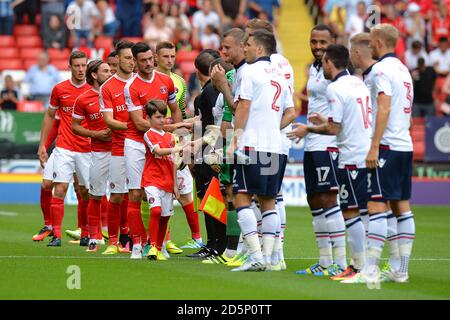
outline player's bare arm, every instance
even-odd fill
[[[122,122],[115,119],[114,120],[113,113],[111,112],[102,112],[103,118],[107,126],[112,130],[126,130],[128,129],[127,124],[126,122]]]
[[[176,123],[181,122],[183,121],[182,116],[182,114],[177,102],[175,101],[173,102],[169,102],[168,104],[170,111],[171,109],[172,118],[175,124]]]
[[[236,109],[235,122],[235,127],[232,139],[230,144],[227,150],[227,157],[232,158],[240,135],[243,131],[248,120],[250,110],[251,100],[240,100]]]
[[[295,109],[292,105],[292,107],[285,109],[282,117],[280,125],[280,129],[283,129],[293,122],[295,119]]]
[[[225,75],[225,71],[221,65],[217,63],[211,70],[211,79],[214,85],[223,95],[225,101],[229,107],[229,108],[233,115],[235,113],[233,97],[231,89],[230,84],[226,78]]]
[[[380,142],[387,124],[388,118],[389,118],[391,98],[383,93],[380,93],[377,98],[378,109],[376,117],[376,121],[374,133],[372,140],[371,147],[367,156],[366,161],[366,165],[369,169],[373,169],[377,167],[378,162],[379,150]]]
[[[150,129],[150,125],[149,122],[144,119],[142,115],[142,110],[136,110],[132,111],[129,111],[129,116],[132,120],[136,128],[140,131],[146,132],[147,131]]]
[[[43,168],[48,159],[48,154],[45,145],[46,142],[50,131],[51,130],[56,113],[56,109],[48,108],[47,112],[45,113],[44,118],[42,124],[39,147],[37,155],[38,154],[41,166]]]
[[[72,131],[76,134],[80,136],[94,138],[103,141],[111,141],[111,129],[107,129],[98,131],[95,131],[87,129],[81,125],[82,119],[78,119],[74,118],[72,120]]]
[[[155,145],[153,151],[154,154],[160,156],[166,156],[174,154],[181,151],[183,147],[181,146],[177,146],[170,148],[160,148],[159,145]]]

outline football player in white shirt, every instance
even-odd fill
[[[271,65],[269,56],[276,49],[276,41],[273,34],[262,29],[250,33],[245,43],[244,52],[248,66],[242,76],[241,85],[238,89],[240,99],[236,108],[234,133],[231,143],[227,150],[227,157],[232,159],[236,149],[246,153],[251,159],[250,164],[236,164],[234,184],[235,202],[238,214],[238,221],[249,251],[250,258],[240,267],[233,269],[233,271],[258,271],[272,268],[272,256],[275,240],[275,234],[280,223],[278,215],[275,209],[275,199],[278,192],[278,183],[280,166],[279,159],[279,153],[281,149],[281,129],[291,123],[295,117],[293,99],[285,79],[278,69]],[[257,195],[260,202],[262,215],[262,229],[263,253],[260,245],[257,232],[257,222],[253,211],[250,207],[253,194]]]
[[[337,178],[339,186],[339,193],[340,207],[344,214],[351,254],[354,262],[353,266],[347,266],[344,258],[345,265],[339,265],[341,273],[331,278],[335,280],[343,280],[353,278],[365,266],[365,229],[359,214],[359,209],[367,207],[367,189],[368,185],[367,172],[365,161],[366,155],[370,147],[371,125],[371,104],[369,91],[362,81],[356,77],[351,75],[346,68],[349,64],[349,54],[348,49],[341,45],[330,45],[327,49],[322,61],[324,75],[326,79],[332,80],[326,90],[326,94],[330,110],[328,114],[328,118],[321,115],[314,115],[309,119],[315,122],[315,125],[298,124],[295,130],[290,135],[301,138],[309,132],[325,135],[336,135],[338,147],[340,151]]]
[[[377,96],[377,109],[374,115],[375,121],[371,147],[366,159],[367,167],[374,170],[371,178],[372,194],[368,206],[371,216],[369,226],[369,236],[367,258],[367,265],[375,270],[378,264],[387,234],[386,212],[388,211],[387,202],[388,200],[397,219],[397,237],[401,262],[399,269],[390,268],[383,273],[383,280],[387,279],[397,282],[408,282],[408,269],[409,261],[415,236],[415,224],[409,201],[411,194],[412,167],[413,145],[409,131],[413,98],[413,85],[411,76],[408,70],[394,54],[398,36],[398,30],[390,24],[380,24],[371,29],[371,46],[373,58],[380,61],[373,66],[372,71],[375,75],[375,85]]]
[[[337,166],[338,151],[335,137],[309,133],[305,138],[304,173],[308,203],[313,217],[313,227],[320,254],[319,261],[306,269],[295,272],[302,275],[313,274],[323,276],[334,276],[341,272],[337,265],[345,266],[345,222],[337,201],[338,186],[335,173]],[[310,76],[307,83],[308,99],[308,118],[317,112],[328,117],[329,109],[326,93],[326,89],[330,82],[323,76],[322,57],[327,47],[335,42],[335,37],[332,30],[328,26],[318,25],[311,30],[310,45],[315,61],[310,69]]]
[[[377,61],[372,58],[372,52],[370,46],[370,33],[360,33],[351,38],[350,58],[353,66],[362,70],[363,80],[371,93],[372,107],[372,114],[375,114],[377,109],[376,103],[377,97],[377,91],[375,85],[375,74],[373,71],[373,66]],[[396,269],[400,268],[400,260],[397,235],[397,219],[390,209],[388,207],[387,216],[387,238],[389,246],[389,250],[390,258],[384,269],[390,269],[389,265]],[[359,212],[368,234],[369,216],[367,211],[365,213]],[[371,183],[368,190],[369,194],[373,193]]]
[[[278,251],[278,257],[274,257],[275,261],[279,259],[280,263],[280,270],[286,270],[286,264],[284,258],[284,233],[286,226],[286,211],[283,196],[281,189],[282,184],[289,153],[289,150],[292,146],[292,141],[285,135],[292,130],[291,124],[286,127],[282,131],[282,149],[280,153],[280,161],[281,165],[278,194],[276,201],[276,206],[277,212],[280,218],[280,226],[279,235],[277,231],[275,247],[274,251]],[[293,68],[287,59],[279,53],[275,52],[270,55],[271,64],[279,69],[287,81],[291,95],[294,91],[294,72]],[[264,29],[274,34],[273,26],[267,21],[255,18],[248,21],[246,25],[246,33],[248,34],[257,29]]]

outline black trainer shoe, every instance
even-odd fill
[[[187,255],[187,257],[195,258],[199,259],[203,259],[209,257],[210,255],[214,255],[215,250],[207,247],[205,246],[206,247],[202,247],[198,252]]]
[[[61,247],[61,239],[57,238],[58,237],[53,237],[49,243],[48,242],[47,247]]]
[[[89,244],[89,237],[82,237],[80,240],[80,246],[88,246]]]

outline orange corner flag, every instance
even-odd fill
[[[216,177],[213,177],[204,196],[200,205],[199,209],[225,224],[227,223],[227,214],[226,208],[222,194],[220,190],[220,186],[219,181]]]

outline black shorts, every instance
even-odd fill
[[[337,169],[337,178],[339,186],[339,201],[341,210],[354,209],[358,208],[361,209],[367,209],[368,193],[368,183],[367,168],[356,168],[356,166],[347,166],[343,169]]]
[[[391,200],[409,200],[411,196],[413,152],[403,152],[390,150],[388,146],[380,146],[379,155],[379,166],[375,169],[369,170],[368,174],[369,178],[369,185],[368,189],[371,201],[385,202]]]
[[[203,198],[212,179],[214,177],[218,178],[218,173],[211,169],[211,167],[205,163],[200,163],[202,164],[198,164],[194,165],[194,177],[196,185],[196,189],[197,197],[202,198]]]
[[[331,149],[330,147],[329,151],[320,151],[304,152],[304,175],[307,194],[311,194],[323,192],[328,192],[333,190],[337,191],[338,187],[336,175],[338,160],[338,149]]]
[[[280,155],[276,153],[259,152],[250,150],[245,150],[245,154],[250,157],[250,164],[246,165],[242,164],[234,164],[233,190],[233,194],[244,193],[262,196],[274,197],[278,194],[280,173],[281,168],[280,159]]]

